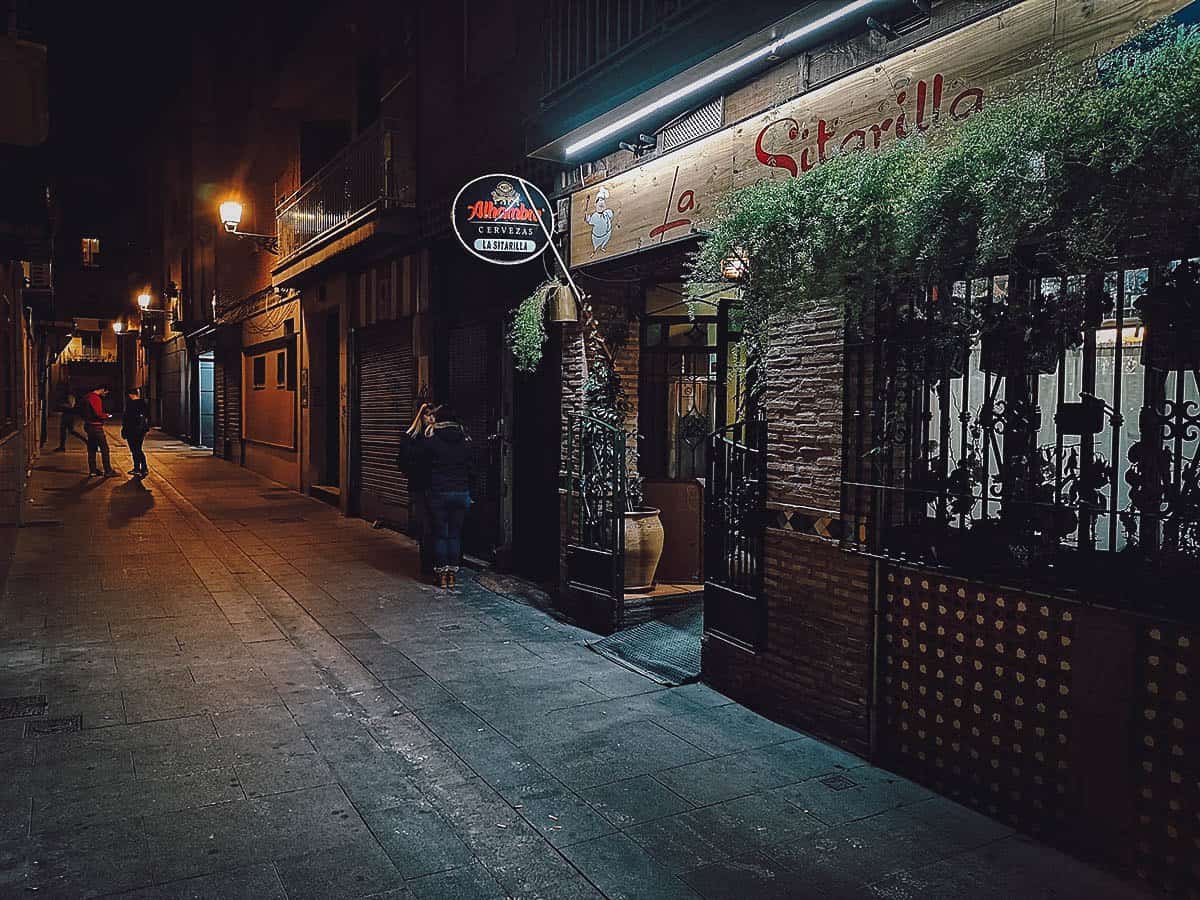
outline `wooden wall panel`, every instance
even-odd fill
[[[1187,6],[1186,0],[1028,0],[1022,3],[788,101],[628,171],[596,183],[572,195],[570,207],[570,265],[579,267],[687,237],[713,215],[715,202],[726,193],[766,177],[790,177],[811,168],[842,146],[881,146],[904,135],[928,130],[934,123],[963,121],[989,100],[1004,96],[1035,75],[1049,48],[1077,59],[1108,51],[1151,22]],[[778,70],[763,77],[777,82]]]

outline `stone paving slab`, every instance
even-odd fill
[[[37,720],[78,717],[79,731],[28,736],[22,719],[0,720],[0,895],[265,898],[461,898],[1135,897],[1141,888],[1047,848],[865,761],[757,715],[700,683],[669,690],[594,655],[583,644],[594,636],[492,592],[466,574],[459,590],[442,592],[415,580],[416,552],[408,538],[338,516],[335,510],[155,434],[148,442],[151,477],[87,480],[84,455],[75,449],[37,467],[31,488],[40,514],[62,520],[62,527],[14,531],[0,548],[0,697],[46,696]]]

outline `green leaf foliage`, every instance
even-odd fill
[[[551,278],[541,284],[519,304],[512,317],[508,333],[509,344],[514,356],[514,365],[518,372],[534,373],[540,365],[547,336],[545,319],[546,305],[563,283],[557,278]]]
[[[796,178],[770,177],[724,197],[708,227],[710,234],[692,260],[687,286],[693,297],[707,293],[721,280],[722,262],[735,250],[749,262],[749,276],[741,283],[751,352],[761,359],[771,321],[780,316],[796,317],[817,304],[842,303],[850,332],[858,328],[863,310],[878,296],[912,297],[930,286],[941,286],[939,306],[930,315],[934,331],[949,324],[956,343],[974,331],[1005,327],[1004,312],[985,317],[959,309],[966,301],[947,288],[956,281],[1001,270],[1009,260],[1039,258],[1038,266],[1078,273],[1101,270],[1110,259],[1147,244],[1179,250],[1195,240],[1200,221],[1200,30],[1163,24],[1102,59],[1075,65],[1049,56],[1037,67],[1037,76],[1013,96],[992,100],[965,121],[874,150],[848,150]],[[1014,314],[1033,317],[1072,344],[1083,308],[1079,298],[1064,290],[1060,298],[1039,298]]]

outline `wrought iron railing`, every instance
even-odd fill
[[[762,418],[752,418],[714,432],[709,438],[705,504],[705,578],[754,598],[760,593],[763,557],[764,518],[766,490],[765,447],[766,423]]]
[[[107,362],[114,363],[119,360],[115,352],[90,349],[66,349],[60,356],[60,361],[65,363],[80,362]]]
[[[1141,260],[1100,274],[995,275],[952,285],[956,297],[980,308],[1013,303],[1013,296],[1086,295],[1087,320],[1078,349],[1057,345],[1037,359],[1042,336],[1037,329],[1003,345],[990,336],[964,343],[931,370],[928,357],[895,331],[894,300],[876,308],[867,339],[847,344],[844,511],[849,520],[848,539],[886,557],[1026,584],[1050,593],[1066,591],[1126,605],[1174,605],[1200,566],[1200,333],[1194,321],[1148,324],[1145,310],[1157,287],[1171,283],[1183,261]]]
[[[565,451],[566,536],[569,576],[574,583],[614,597],[623,595],[624,536],[624,515],[627,505],[626,435],[622,430],[600,419],[585,415],[568,415],[566,424]]]
[[[766,420],[759,414],[712,433],[708,440],[708,465],[705,484],[704,535],[705,628],[754,647],[762,641],[765,624],[763,582],[765,555],[766,449]]]
[[[294,193],[276,207],[276,221],[280,258],[286,260],[335,232],[375,212],[414,206],[415,199],[414,183],[415,174],[410,136],[400,130],[398,122],[385,119],[363,132]]]

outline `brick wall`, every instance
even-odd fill
[[[584,329],[582,320],[580,324],[563,326],[560,333],[562,386],[560,406],[562,442],[560,484],[565,477],[568,457],[567,442],[569,431],[569,416],[584,412],[582,392],[585,375],[582,348]],[[635,453],[639,394],[640,336],[638,326],[636,321],[630,323],[624,341],[609,347],[614,356],[615,370],[623,385],[629,404],[624,427],[626,433],[631,435],[627,443],[627,453]],[[627,320],[630,314],[630,299],[625,289],[597,290],[589,300],[602,330],[606,324]],[[572,608],[572,599],[567,585],[566,548],[572,530],[566,516],[566,498],[560,489],[560,568],[560,600],[565,610]],[[588,366],[593,361],[589,351]],[[605,623],[591,623],[600,627]]]
[[[761,710],[860,753],[869,752],[872,636],[871,589],[872,562],[813,531],[817,521],[823,533],[835,532],[841,512],[845,358],[842,313],[833,303],[774,325],[765,398],[768,426],[767,468],[769,521],[764,562],[765,644],[750,652],[714,636],[707,637],[703,655],[704,677],[719,689]]]
[[[765,645],[752,653],[712,635],[706,636],[702,654],[704,679],[718,689],[764,713],[788,722],[858,753],[868,753],[872,623],[869,603],[871,562],[864,557],[845,552],[832,542],[782,529],[767,530],[765,594],[767,617]]]
[[[768,502],[811,507],[837,514],[840,508],[843,405],[843,331],[841,310],[832,304],[773,327],[772,348],[768,354],[766,405],[768,424]]]

